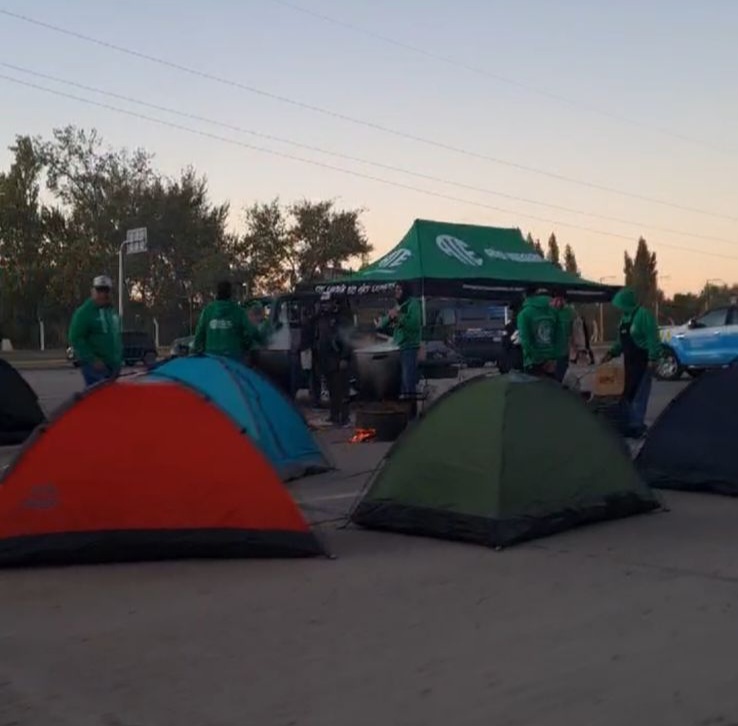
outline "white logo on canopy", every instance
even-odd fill
[[[483,265],[484,260],[474,252],[468,244],[462,240],[449,235],[439,235],[436,239],[437,247],[445,254],[456,259],[464,265],[478,267]]]
[[[391,252],[377,262],[377,272],[391,273],[406,262],[412,257],[412,251],[405,248],[399,248]]]
[[[504,252],[490,248],[485,249],[485,254],[491,259],[497,259],[501,260],[525,263],[536,263],[545,262],[544,258],[534,252],[523,252],[519,253],[513,252]]]

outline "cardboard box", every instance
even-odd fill
[[[592,392],[594,396],[602,397],[615,396],[621,396],[624,390],[625,376],[623,367],[619,365],[610,363],[599,366],[595,372],[595,378]]]

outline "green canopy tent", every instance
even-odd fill
[[[611,298],[616,288],[588,281],[566,272],[541,257],[525,240],[520,230],[420,220],[416,220],[398,245],[385,256],[348,278],[314,286],[316,293],[331,292],[358,295],[387,293],[399,280],[413,283],[417,295],[427,296],[505,300],[516,299],[530,287],[543,286],[562,290],[570,300],[577,302],[605,301]]]
[[[367,528],[472,542],[495,547],[551,534],[578,525],[650,511],[660,504],[639,476],[623,443],[573,394],[556,384],[523,375],[512,375],[474,378],[443,396],[394,445],[366,493],[352,513],[351,521]]]

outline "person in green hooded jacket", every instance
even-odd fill
[[[200,316],[196,329],[193,349],[196,354],[208,354],[234,358],[244,361],[255,343],[263,343],[264,339],[261,332],[252,324],[245,309],[232,300],[232,287],[230,282],[222,281],[217,285],[216,300],[205,307]]]
[[[72,318],[68,337],[76,359],[79,361],[86,386],[88,387],[118,376],[122,363],[123,350],[119,316],[113,307],[111,298],[112,282],[108,276],[102,275],[94,278],[91,297],[76,310]]]
[[[625,372],[625,385],[622,399],[626,417],[626,433],[629,437],[640,438],[646,431],[645,421],[652,383],[651,371],[655,368],[661,355],[661,342],[657,323],[652,313],[646,308],[640,305],[633,290],[625,287],[616,294],[612,304],[621,311],[622,315],[619,325],[618,339],[602,361],[606,362],[616,357],[623,356]]]
[[[552,301],[552,306],[556,312],[557,317],[556,345],[557,349],[555,378],[560,382],[563,382],[569,367],[570,348],[575,318],[576,317],[574,309],[566,300],[563,294],[557,294]]]
[[[523,355],[523,364],[526,372],[534,375],[555,376],[556,362],[559,353],[558,336],[559,320],[557,311],[553,307],[551,298],[546,290],[541,290],[526,298],[517,319],[518,333]]]
[[[420,302],[410,295],[409,287],[406,283],[400,282],[395,286],[395,295],[397,306],[379,321],[377,328],[380,332],[387,332],[392,331],[393,340],[400,350],[401,372],[401,398],[415,398],[418,384],[418,357],[422,334],[422,312]]]

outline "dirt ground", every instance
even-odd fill
[[[300,482],[291,488],[338,559],[275,561],[187,562],[6,571],[0,571],[0,726],[377,726],[490,726],[623,726],[736,726],[738,722],[738,670],[733,666],[738,644],[738,559],[735,555],[738,501],[708,495],[668,495],[670,511],[584,528],[499,552],[474,546],[338,528],[342,516],[387,447],[345,444],[346,432],[324,435],[342,471]],[[48,405],[77,380],[38,372],[34,382]],[[676,389],[657,389],[653,405],[662,407]]]

